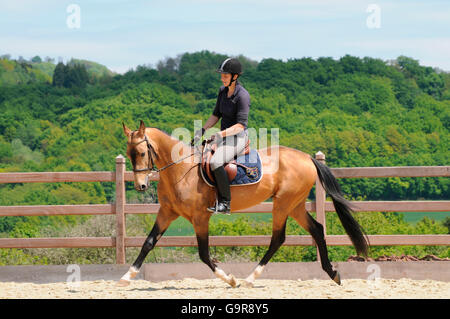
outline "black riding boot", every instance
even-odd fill
[[[230,207],[231,197],[230,186],[227,173],[222,165],[220,167],[213,171],[216,182],[216,186],[218,191],[218,200],[215,206],[206,208],[209,211],[215,213],[230,214]]]

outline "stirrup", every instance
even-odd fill
[[[219,211],[218,212],[219,201],[216,199],[214,207],[208,207],[207,209],[208,211],[213,213],[213,215],[220,215],[218,214],[227,215],[231,215],[230,207],[230,201],[227,202],[229,203],[221,203],[225,206],[228,206],[228,210],[224,211],[225,212]]]

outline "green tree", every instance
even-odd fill
[[[65,65],[61,62],[60,62],[56,65],[53,76],[53,80],[52,82],[54,86],[64,86],[65,81],[66,73]]]
[[[36,63],[41,63],[42,61],[42,59],[38,56],[34,56],[31,60],[31,62]]]

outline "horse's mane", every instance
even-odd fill
[[[155,127],[149,127],[152,128],[156,129],[160,131],[169,137],[172,137],[169,133],[162,129]]]
[[[164,130],[156,127],[147,127],[150,128],[157,129],[159,131],[163,133],[167,136],[171,138],[173,138],[181,142],[183,141],[181,141]],[[191,147],[190,145],[185,143],[187,145]]]

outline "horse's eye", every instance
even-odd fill
[[[145,152],[141,153],[141,156],[144,157],[145,156]]]

